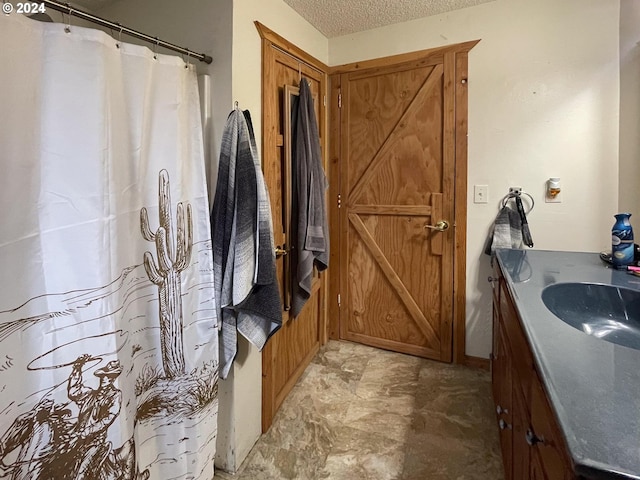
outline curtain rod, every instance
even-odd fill
[[[110,21],[73,7],[68,3],[62,3],[51,0],[37,0],[47,7],[60,12],[86,20],[131,36],[188,56],[204,62],[208,64],[212,64],[212,57],[205,54],[196,53],[186,48],[181,47],[124,26],[118,23]]]

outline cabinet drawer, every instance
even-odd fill
[[[521,382],[522,392],[527,405],[530,401],[531,385],[534,369],[534,362],[525,335],[523,331],[516,311],[505,285],[501,281],[500,304],[500,308],[501,320],[504,326],[508,339],[508,344],[510,345],[512,358],[512,364],[516,371]]]

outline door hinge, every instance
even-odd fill
[[[337,197],[337,206],[340,210],[341,206],[341,194],[338,194]]]
[[[338,293],[337,298],[338,307],[341,307],[341,295],[339,294]]]
[[[342,106],[342,96],[341,91],[338,95],[338,107],[341,108]]]

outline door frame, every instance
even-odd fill
[[[444,112],[445,116],[453,116],[455,123],[454,146],[455,152],[454,183],[454,262],[452,287],[453,291],[452,351],[454,363],[478,367],[488,368],[488,360],[467,356],[465,352],[466,318],[466,242],[467,220],[467,159],[468,103],[468,52],[481,40],[475,40],[457,44],[336,66],[329,69],[329,96],[330,100],[329,123],[329,176],[332,180],[329,186],[329,227],[331,244],[341,247],[331,249],[331,261],[333,265],[341,265],[341,253],[346,247],[345,235],[340,230],[342,188],[341,175],[341,131],[340,127],[341,87],[341,74],[386,67],[403,63],[441,56],[445,69],[445,80],[454,79],[455,103],[452,110]],[[329,316],[328,333],[330,339],[340,339],[341,293],[341,279],[340,268],[329,269],[328,296]],[[454,61],[444,61],[445,56],[453,56]]]

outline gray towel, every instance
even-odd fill
[[[329,264],[329,238],[328,223],[325,200],[325,194],[328,184],[323,168],[318,127],[310,88],[306,78],[300,81],[300,94],[292,109],[293,140],[292,159],[294,179],[292,214],[292,239],[295,243],[292,250],[292,273],[294,278],[292,284],[292,314],[297,316],[310,296],[314,263],[319,271],[325,270]]]
[[[485,254],[490,255],[494,255],[497,248],[507,248],[522,249],[522,233],[521,229],[522,225],[520,215],[508,205],[505,205],[499,212],[495,220],[487,240],[485,248]]]
[[[263,348],[269,337],[282,326],[282,307],[276,274],[272,221],[268,194],[259,161],[249,113],[235,109],[229,116],[224,130],[220,154],[219,171],[213,210],[211,219],[216,307],[221,326],[220,339],[220,377],[226,379],[237,351],[237,331],[259,349]]]

